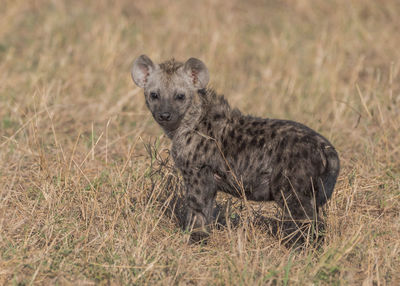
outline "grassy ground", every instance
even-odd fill
[[[400,5],[398,1],[305,1],[216,1],[134,1],[124,0],[106,1],[40,1],[4,0],[0,12],[0,284],[22,285],[31,284],[238,285],[400,285],[400,58]],[[239,220],[239,224],[214,231],[208,245],[187,245],[188,234],[183,232],[165,207],[170,194],[179,190],[179,178],[170,170],[163,167],[164,176],[155,170],[160,166],[154,155],[165,159],[169,143],[146,109],[141,91],[131,82],[129,69],[134,58],[145,52],[156,62],[173,57],[182,60],[192,56],[202,59],[210,69],[212,85],[245,113],[300,121],[324,134],[337,148],[341,156],[342,169],[335,192],[326,209],[327,232],[324,246],[320,249],[293,250],[285,248],[278,239],[255,222],[252,211],[247,208],[230,208],[228,215]],[[156,148],[151,157],[145,149],[148,144]],[[273,209],[273,204],[261,204],[264,209]]]

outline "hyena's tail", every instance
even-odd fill
[[[340,162],[339,157],[335,149],[331,146],[325,146],[323,152],[325,156],[326,160],[326,166],[325,170],[322,174],[318,180],[318,190],[316,198],[316,202],[318,206],[323,206],[332,195],[339,173],[340,169]]]

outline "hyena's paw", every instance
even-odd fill
[[[207,244],[209,236],[209,233],[205,231],[199,230],[193,230],[190,236],[189,243],[190,244]]]

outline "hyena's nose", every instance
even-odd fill
[[[170,121],[171,119],[171,114],[168,112],[162,112],[161,114],[160,112],[158,116],[160,121]]]

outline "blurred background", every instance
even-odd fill
[[[378,1],[240,0],[168,1],[127,1],[2,0],[0,12],[0,269],[0,283],[46,283],[187,284],[217,284],[316,283],[329,284],[344,280],[363,285],[395,284],[400,266],[399,239],[400,101],[400,38],[400,2],[396,0]],[[343,167],[335,195],[328,209],[327,246],[320,253],[292,254],[272,238],[266,238],[261,230],[250,235],[241,228],[229,234],[216,232],[204,254],[197,247],[187,248],[184,235],[170,220],[160,220],[159,204],[144,200],[151,186],[163,190],[161,178],[149,180],[147,172],[152,161],[144,145],[152,141],[166,155],[169,142],[146,109],[142,92],[131,82],[130,71],[133,59],[145,53],[156,63],[173,58],[182,61],[194,56],[205,62],[210,71],[210,85],[244,113],[299,121],[322,133],[337,147]]]

